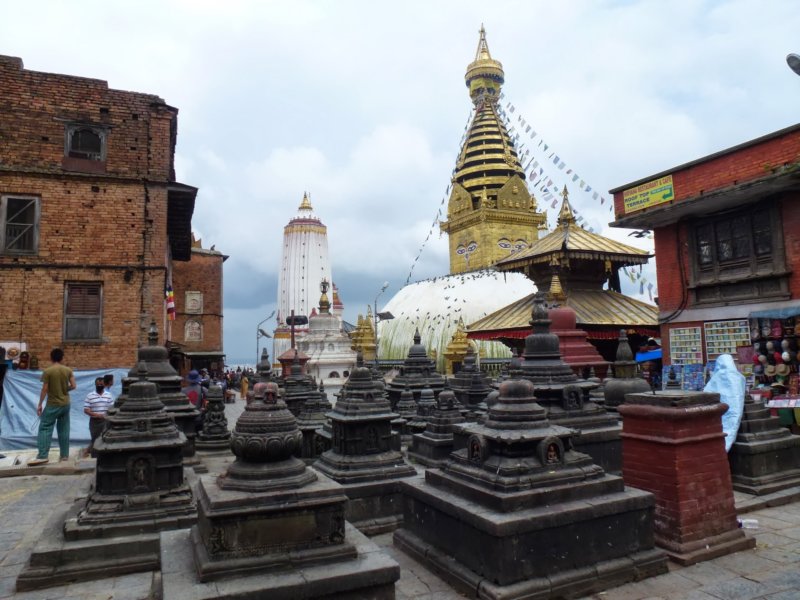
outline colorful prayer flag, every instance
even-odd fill
[[[167,314],[170,321],[174,321],[176,317],[176,311],[174,299],[174,292],[172,286],[168,284],[165,291],[165,298]]]

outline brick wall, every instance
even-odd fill
[[[163,294],[167,260],[167,183],[173,179],[173,143],[178,111],[154,95],[108,89],[105,81],[24,70],[19,59],[0,56],[0,194],[32,195],[40,198],[39,245],[36,255],[0,255],[0,340],[23,341],[44,367],[49,363],[49,350],[57,345],[65,348],[67,364],[81,369],[132,366],[151,319],[156,321],[162,340],[165,321]],[[64,283],[74,281],[100,282],[103,286],[102,342],[63,343]],[[98,127],[106,132],[106,161],[65,160],[66,125],[77,122]]]
[[[223,262],[226,257],[219,252],[197,248],[193,248],[190,262],[176,262],[173,267],[172,277],[176,308],[176,319],[171,325],[172,332],[171,339],[183,345],[185,351],[223,351]],[[184,336],[186,321],[190,319],[201,322],[203,330],[203,340],[199,342],[186,341]],[[203,299],[202,314],[186,313],[186,291],[200,291]]]
[[[800,161],[800,128],[790,128],[777,135],[765,136],[769,139],[755,140],[745,145],[734,147],[708,159],[703,159],[682,169],[677,169],[672,172],[675,203],[720,189],[763,177],[780,167],[796,164]],[[617,218],[624,217],[623,189],[614,192],[614,205]]]

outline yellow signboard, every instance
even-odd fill
[[[674,199],[674,192],[672,176],[670,175],[640,185],[623,192],[624,210],[626,214],[657,205]]]

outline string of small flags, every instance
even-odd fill
[[[561,193],[556,182],[560,178],[558,173],[554,179],[549,170],[551,163],[562,177],[571,182],[595,201],[599,199],[601,207],[608,202],[608,209],[613,215],[613,202],[608,201],[565,161],[557,151],[541,137],[532,123],[526,120],[511,102],[507,101],[504,107],[498,102],[497,109],[498,114],[503,121],[509,135],[516,148],[520,163],[524,165],[523,169],[528,175],[530,193],[538,191],[542,193],[542,199],[555,209],[560,201]],[[634,283],[639,283],[639,294],[643,295],[646,288],[651,301],[656,285],[642,274],[640,265],[637,274],[623,267],[626,276]],[[575,207],[573,201],[572,207],[576,222],[591,233],[595,231]],[[540,138],[535,151],[531,151],[536,137]],[[648,232],[645,237],[652,240],[652,232]],[[502,92],[498,98],[502,101],[506,96]],[[516,113],[516,121],[511,117]],[[532,147],[526,146],[529,141]],[[541,152],[541,156],[535,156]]]
[[[424,240],[420,246],[416,255],[411,265],[405,284],[408,285],[413,274],[414,269],[435,229],[439,223],[444,208],[450,192],[452,183],[448,183],[447,187],[441,200],[436,214],[432,222],[428,232]],[[456,165],[462,148],[467,136],[470,124],[473,116],[472,111],[470,111],[459,144],[459,153],[456,159]]]

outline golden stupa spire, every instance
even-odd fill
[[[575,222],[574,214],[568,199],[569,195],[566,184],[562,193],[563,201],[556,224],[564,226]]]
[[[321,295],[319,303],[319,310],[320,314],[329,314],[331,305],[328,298],[327,293],[329,287],[329,283],[324,277],[320,284]]]
[[[553,273],[551,281],[549,290],[547,296],[548,301],[553,302],[562,302],[566,301],[566,296],[562,287],[558,274]]]
[[[468,65],[465,77],[465,82],[470,91],[470,96],[476,105],[487,100],[493,103],[497,102],[501,86],[504,82],[504,73],[502,65],[499,61],[492,59],[488,46],[485,30],[482,23],[479,35],[479,40],[474,61]]]
[[[301,203],[298,210],[309,210],[309,211],[313,210],[313,208],[310,202],[308,192],[304,192],[304,195]]]

